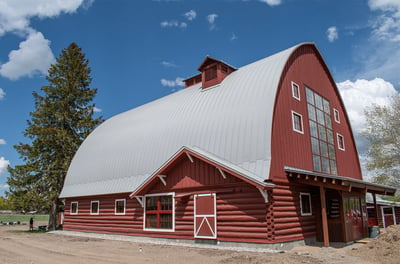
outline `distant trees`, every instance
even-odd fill
[[[33,91],[35,110],[30,113],[31,119],[27,121],[28,125],[23,134],[29,139],[30,143],[20,143],[14,147],[20,155],[25,164],[9,168],[10,175],[7,182],[10,187],[7,194],[14,208],[27,211],[32,210],[45,211],[50,213],[49,224],[49,230],[56,229],[58,211],[62,204],[58,198],[63,186],[68,167],[75,153],[82,142],[95,127],[102,122],[102,118],[94,118],[94,105],[92,101],[97,93],[97,89],[90,88],[91,80],[90,74],[91,70],[88,65],[88,61],[77,44],[71,43],[66,49],[62,50],[61,54],[54,64],[49,68],[47,79],[48,85],[41,88],[42,95]]]
[[[367,164],[367,168],[374,171],[377,175],[373,178],[373,182],[389,185],[400,189],[400,95],[398,94],[393,96],[390,105],[386,107],[376,105],[366,112],[367,127],[364,133],[368,141],[368,152],[369,160]]]
[[[12,205],[10,204],[9,200],[4,198],[0,196],[0,210],[10,210],[12,209]]]

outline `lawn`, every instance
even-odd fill
[[[39,215],[32,214],[34,215],[13,214],[0,214],[0,222],[19,222],[17,221],[24,222],[29,222],[30,218],[33,217],[34,221],[48,221],[49,219],[49,215]]]

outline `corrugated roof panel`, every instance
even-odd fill
[[[139,107],[110,118],[93,131],[78,149],[68,171],[61,197],[67,197],[128,192],[135,189],[150,175],[183,146],[194,146],[244,169],[257,181],[268,179],[270,162],[270,147],[272,119],[275,97],[281,73],[288,58],[298,46],[291,48],[243,67],[230,74],[216,87],[202,90],[200,83]]]

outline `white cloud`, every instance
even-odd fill
[[[5,145],[6,143],[7,142],[3,139],[0,139],[0,145]]]
[[[63,13],[73,13],[84,3],[91,3],[94,1],[74,0],[65,1],[43,0],[37,0],[33,1],[29,0],[0,0],[0,36],[7,32],[16,31],[24,31],[29,28],[30,19],[34,17],[45,18],[55,17]]]
[[[359,134],[365,127],[366,123],[364,114],[366,109],[374,104],[381,106],[385,106],[389,105],[391,96],[397,93],[393,85],[390,83],[380,78],[376,78],[372,80],[359,79],[354,82],[349,80],[342,82],[336,84],[341,94],[343,100],[354,132]]]
[[[191,21],[195,19],[197,15],[196,11],[195,10],[191,10],[187,12],[183,15],[190,21]]]
[[[371,10],[380,12],[380,15],[372,22],[373,34],[376,38],[383,40],[387,40],[396,42],[400,42],[400,0],[369,0],[368,4]]]
[[[29,34],[27,39],[19,44],[19,50],[14,50],[9,53],[9,61],[4,64],[0,66],[0,75],[10,79],[15,80],[23,76],[32,76],[37,73],[47,74],[47,71],[51,63],[53,63],[55,59],[53,54],[50,48],[50,41],[44,38],[43,34],[39,32],[33,31]]]
[[[230,39],[230,41],[234,41],[234,40],[238,39],[238,38],[234,32],[232,32]]]
[[[10,186],[7,184],[0,184],[0,191],[8,190]]]
[[[6,94],[4,90],[1,88],[0,89],[0,100],[4,99]]]
[[[160,81],[163,86],[170,87],[177,87],[177,86],[181,87],[185,86],[184,82],[183,81],[184,79],[180,77],[178,77],[174,80],[170,80],[164,79],[164,78],[160,80]]]
[[[170,68],[174,68],[178,66],[172,62],[166,61],[162,61],[161,64],[162,65],[165,67]]]
[[[99,113],[102,112],[102,109],[95,107],[94,106],[93,110],[95,113]]]
[[[176,20],[172,20],[168,21],[164,21],[160,23],[161,27],[165,28],[170,27],[186,28],[187,27],[187,23],[183,22],[180,22]]]
[[[283,2],[280,0],[258,0],[261,2],[268,4],[270,6],[276,6],[281,4]]]
[[[328,40],[330,41],[328,42],[333,42],[339,38],[337,37],[339,37],[337,28],[334,26],[332,26],[328,28],[326,32]]]
[[[206,18],[210,25],[210,30],[212,30],[216,29],[215,21],[217,17],[218,19],[218,14],[210,14],[206,17],[208,18]]]
[[[64,13],[75,13],[80,6],[86,9],[93,5],[94,0],[70,0],[66,1],[56,0],[37,0],[33,1],[29,0],[0,0],[0,37],[7,33],[12,33],[28,39],[20,43],[19,50],[11,51],[9,55],[9,61],[1,66],[0,75],[7,78],[13,79],[17,79],[23,76],[32,76],[36,73],[46,73],[49,65],[49,61],[53,61],[54,57],[49,46],[50,41],[46,40],[42,33],[38,32],[30,26],[30,20],[35,17],[42,19],[56,17]],[[30,56],[25,61],[22,57],[26,55]],[[39,55],[33,55],[38,51]]]
[[[0,157],[0,175],[6,172],[7,168],[10,164],[9,160],[5,160],[5,158],[4,157]]]

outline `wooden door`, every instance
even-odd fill
[[[217,237],[216,218],[216,201],[215,192],[210,194],[196,194],[194,197],[194,238],[210,239],[214,239]]]

